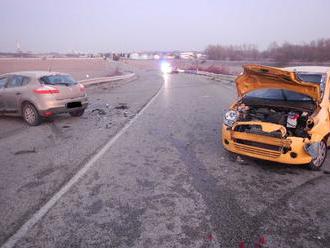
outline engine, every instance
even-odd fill
[[[308,137],[308,133],[307,132],[310,128],[309,119],[310,113],[302,111],[293,110],[273,107],[264,107],[248,106],[244,104],[240,104],[237,109],[239,113],[239,121],[259,121],[273,123],[282,125],[287,128],[287,132],[289,136]]]

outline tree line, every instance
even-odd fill
[[[218,45],[210,45],[206,48],[205,52],[210,60],[269,60],[281,63],[286,63],[291,61],[310,62],[330,62],[330,39],[321,39],[302,44],[293,44],[286,42],[280,45],[274,42],[264,51],[259,51],[255,45],[228,46]]]

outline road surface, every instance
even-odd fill
[[[13,244],[17,247],[238,247],[244,243],[246,247],[253,247],[256,242],[266,247],[330,247],[330,195],[329,191],[330,177],[326,170],[330,165],[328,158],[324,171],[313,172],[301,167],[293,167],[245,158],[236,159],[223,150],[220,140],[220,128],[223,113],[235,96],[233,85],[209,80],[201,76],[178,74],[163,77],[154,71],[143,71],[137,80],[120,84],[116,87],[98,86],[89,89],[91,106],[82,119],[63,116],[37,127],[26,127],[19,119],[1,118],[0,148],[1,152],[0,213],[1,230],[0,241],[4,244]],[[81,179],[76,182],[40,217],[35,213],[45,205],[86,163],[90,165]],[[30,220],[37,222],[22,232],[21,226]],[[112,138],[116,137],[106,149],[102,149]],[[129,121],[120,135],[114,136]]]

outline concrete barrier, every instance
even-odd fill
[[[81,80],[78,82],[86,86],[94,85],[103,83],[116,81],[120,80],[129,79],[135,77],[135,73],[128,73],[128,74],[116,76],[110,77],[104,77],[96,78]]]

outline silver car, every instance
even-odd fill
[[[83,115],[84,111],[88,104],[87,94],[84,86],[73,79],[70,75],[56,72],[38,71],[25,71],[0,75],[0,114],[22,116],[27,123],[33,126],[39,125],[43,118],[52,116],[58,113],[68,113],[72,116],[79,116]]]

